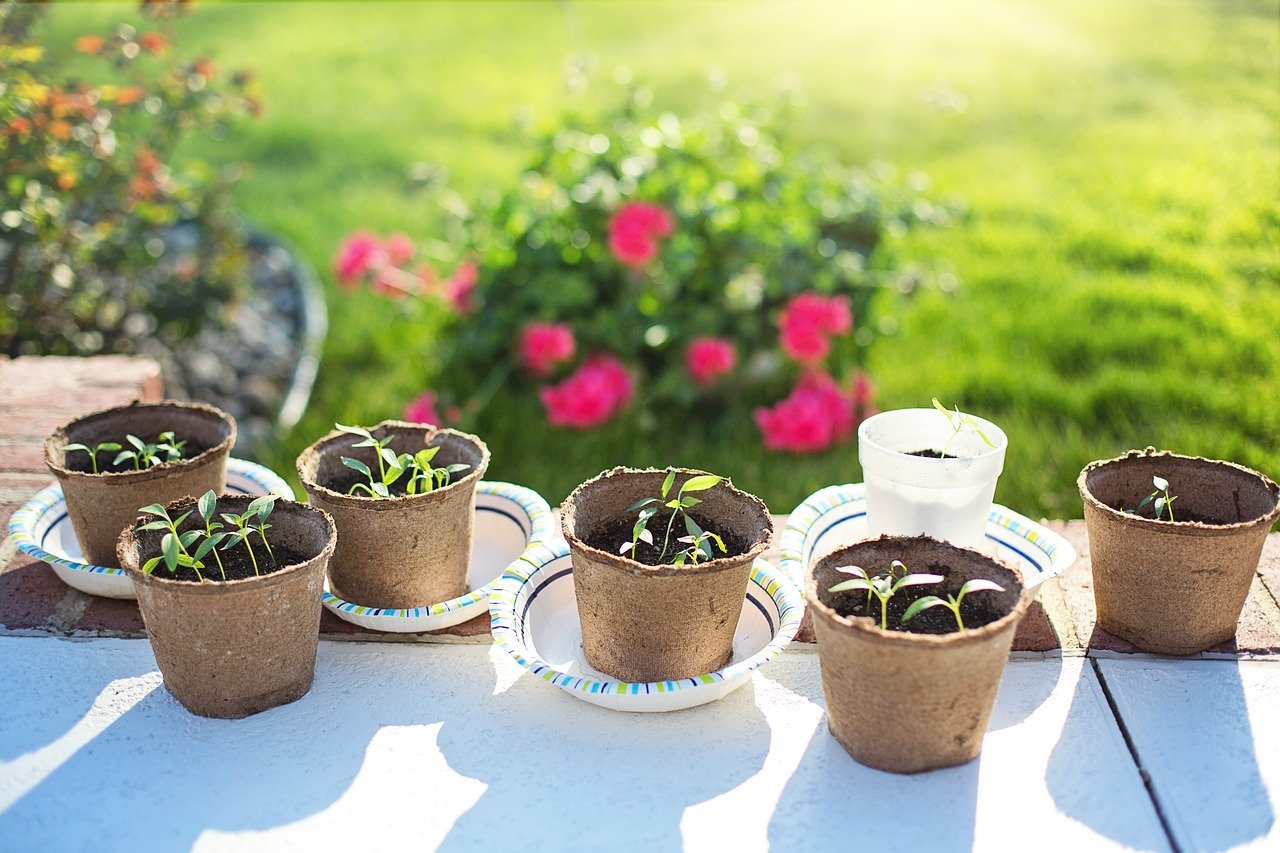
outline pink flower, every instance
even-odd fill
[[[736,353],[733,343],[727,339],[711,337],[700,337],[692,340],[686,350],[685,365],[688,372],[697,383],[705,387],[714,383],[716,379],[732,370],[736,361]]]
[[[865,373],[859,372],[854,376],[852,387],[852,397],[855,404],[860,410],[865,409],[872,404],[874,397],[874,386],[869,376]],[[868,415],[864,411],[863,418]]]
[[[608,238],[610,249],[621,264],[637,269],[642,268],[655,258],[659,250],[658,240],[670,236],[674,228],[674,219],[668,210],[660,206],[642,202],[630,202],[620,207],[611,219],[608,226]]]
[[[470,314],[474,309],[474,294],[478,279],[478,267],[475,262],[470,260],[462,263],[458,266],[445,284],[445,297],[453,307],[456,312],[463,315]]]
[[[414,251],[413,243],[408,236],[402,233],[395,233],[388,238],[385,249],[387,256],[391,263],[397,266],[403,266],[413,257]]]
[[[780,318],[780,342],[785,352],[793,359],[803,364],[814,365],[826,357],[831,348],[831,337],[849,333],[852,329],[852,316],[848,297],[840,296],[828,297],[813,293],[805,293],[794,297],[785,307]]]
[[[333,269],[340,285],[347,290],[352,290],[370,269],[379,269],[387,263],[387,255],[378,239],[372,234],[366,231],[358,231],[347,238],[333,261]]]
[[[405,286],[411,279],[409,274],[391,265],[387,265],[378,269],[374,274],[372,285],[374,290],[382,295],[397,299],[403,299],[407,294]]]
[[[406,407],[403,414],[403,419],[410,422],[423,424],[438,425],[445,423],[437,410],[437,395],[435,391],[428,389],[421,394]]]
[[[560,384],[542,388],[539,393],[547,413],[548,424],[555,426],[583,429],[593,427],[606,422],[631,399],[634,391],[632,376],[617,359],[607,354],[591,358]]]
[[[764,444],[767,449],[797,453],[810,453],[822,451],[847,438],[856,427],[855,405],[851,395],[845,394],[831,377],[819,371],[812,371],[803,375],[790,395],[770,408],[759,408],[754,413],[757,424],[763,434]]]
[[[525,325],[521,331],[518,350],[519,359],[522,365],[533,374],[541,376],[549,375],[556,365],[572,358],[575,351],[575,342],[571,328],[566,324],[557,324],[533,322]]]

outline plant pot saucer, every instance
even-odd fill
[[[781,571],[795,583],[802,586],[805,568],[811,560],[820,558],[839,548],[868,538],[864,485],[859,483],[826,487],[812,494],[792,512],[780,540]],[[1022,573],[1025,587],[1031,589],[1068,569],[1076,560],[1076,551],[1066,539],[1022,515],[997,504],[992,504],[988,517],[984,544],[977,550],[1017,567]]]
[[[596,671],[586,662],[573,582],[573,569],[567,544],[562,540],[537,548],[509,568],[492,593],[490,609],[494,641],[534,675],[584,701],[614,710],[636,712],[659,712],[685,709],[717,700],[745,683],[753,671],[779,655],[797,632],[803,611],[803,598],[796,587],[766,560],[755,561],[728,665],[714,672],[673,681],[626,683]]]
[[[120,599],[135,599],[133,586],[125,570],[117,567],[98,566],[85,562],[70,521],[65,500],[60,486],[55,484],[40,491],[15,512],[9,521],[8,532],[20,551],[51,566],[60,579],[73,588],[91,595]],[[268,468],[253,462],[232,458],[227,462],[227,494],[263,495],[274,494],[292,500],[294,495],[288,483]]]
[[[503,482],[481,481],[476,489],[476,512],[468,578],[469,592],[448,601],[424,604],[413,608],[383,609],[346,601],[331,592],[327,576],[322,599],[324,606],[341,619],[364,628],[380,632],[411,633],[438,630],[458,625],[487,611],[492,588],[510,566],[558,535],[548,503],[534,491],[525,487]]]

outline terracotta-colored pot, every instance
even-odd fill
[[[210,490],[220,494],[225,490],[227,462],[236,437],[236,424],[229,414],[206,404],[166,401],[154,404],[137,402],[84,415],[58,428],[44,443],[45,463],[61,485],[76,538],[88,563],[116,566],[116,542],[122,530],[132,524],[139,508],[154,503],[166,504],[184,496],[198,496]],[[177,440],[186,440],[207,448],[194,457],[163,463],[141,471],[94,474],[67,469],[65,445],[76,442],[91,447],[108,440],[123,443],[128,433],[150,443],[165,431],[174,431]],[[113,454],[103,454],[99,463],[108,462]]]
[[[309,691],[314,677],[324,571],[334,549],[336,533],[332,519],[325,512],[281,498],[270,517],[269,540],[310,558],[264,576],[227,581],[188,582],[167,578],[163,565],[148,576],[139,567],[158,552],[163,531],[136,531],[135,526],[155,519],[142,517],[121,533],[118,543],[119,562],[128,572],[165,686],[183,706],[196,715],[221,718],[239,718],[297,700]],[[244,512],[253,497],[237,496],[218,499],[218,512]],[[172,518],[192,508],[196,501],[188,498],[167,505]]]
[[[762,500],[736,488],[726,479],[711,489],[696,494],[703,501],[692,513],[703,528],[744,545],[740,554],[682,566],[652,566],[585,544],[595,533],[622,518],[635,518],[626,510],[640,498],[658,496],[668,471],[615,468],[579,486],[564,502],[561,515],[562,531],[570,546],[574,583],[586,657],[593,668],[629,683],[688,678],[718,669],[728,663],[753,563],[770,547],[774,525]],[[681,469],[670,492],[674,496],[687,479],[706,472]],[[664,531],[668,516],[664,512],[650,520],[650,530]]]
[[[1233,463],[1148,450],[1087,465],[1078,478],[1089,540],[1098,626],[1148,652],[1175,655],[1195,654],[1232,638],[1258,565],[1267,534],[1280,514],[1280,487],[1264,475]],[[1169,481],[1175,521],[1147,519],[1118,509],[1134,509],[1153,489],[1154,475]],[[1181,516],[1201,516],[1221,523],[1176,520]]]
[[[399,421],[384,421],[369,431],[381,441],[391,435],[390,448],[397,453],[414,453],[432,444],[442,447],[431,463],[437,468],[460,462],[471,467],[447,485],[425,494],[384,498],[349,495],[331,486],[359,476],[340,461],[343,456],[361,460],[377,473],[377,463],[371,448],[353,448],[360,438],[335,430],[305,449],[297,461],[297,471],[313,505],[332,514],[340,536],[329,570],[330,587],[336,596],[361,605],[388,609],[411,608],[450,600],[466,593],[472,540],[476,487],[489,465],[489,448],[478,437],[457,431]]]
[[[1034,597],[1024,588],[1019,571],[978,553],[930,538],[886,536],[840,549],[808,567],[806,574],[806,598],[814,620],[829,730],[857,762],[894,773],[914,773],[963,764],[978,756],[1016,628]],[[843,617],[836,612],[852,598],[867,593],[854,591],[830,593],[828,588],[850,578],[835,567],[857,565],[874,574],[886,570],[894,559],[901,560],[912,573],[943,574],[946,581],[926,590],[942,597],[956,593],[964,582],[976,578],[992,579],[1006,591],[973,593],[995,608],[1008,610],[998,620],[974,629],[943,634],[924,634],[882,629],[873,617]]]

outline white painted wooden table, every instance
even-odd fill
[[[714,705],[666,715],[625,715],[594,708],[533,679],[492,647],[322,643],[315,688],[300,702],[237,722],[191,717],[163,689],[146,641],[0,637],[0,672],[5,690],[0,720],[0,850],[346,849],[537,849],[848,850],[1029,850],[1170,849],[1169,839],[1098,677],[1099,666],[1175,840],[1185,850],[1280,846],[1273,818],[1280,777],[1280,663],[1047,658],[1010,663],[981,758],[969,766],[903,778],[857,766],[825,731],[816,652],[791,650],[740,691]]]

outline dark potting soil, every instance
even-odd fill
[[[274,557],[270,556],[256,532],[250,539],[259,575],[267,575],[289,566],[304,562],[310,558],[283,545],[272,542],[268,530],[268,538]],[[254,564],[242,542],[238,542],[231,549],[217,551],[228,581],[255,577]],[[182,581],[199,582],[200,578],[192,568],[181,567],[172,575],[162,561],[153,572],[154,576]],[[207,566],[199,571],[205,580],[221,582],[223,578],[216,560],[211,552],[202,560]],[[142,564],[158,554],[150,553],[143,556]]]
[[[320,483],[324,487],[343,495],[349,494],[352,487],[358,483],[368,483],[368,479],[360,473],[352,469],[344,469],[343,474]],[[403,474],[399,480],[388,488],[392,496],[406,496],[409,479],[408,474]],[[454,483],[468,475],[471,469],[469,468],[452,474],[449,484]],[[371,496],[362,488],[355,496],[367,498]],[[374,475],[378,475],[378,470],[371,465]]]
[[[122,451],[100,451],[97,455],[98,473],[124,473],[138,470],[132,460],[124,460],[117,466],[113,460]],[[86,473],[94,473],[89,453],[77,450],[64,453],[63,466],[70,471]],[[182,450],[182,459],[190,459],[196,457],[209,448],[188,439]],[[133,446],[126,441],[123,435],[118,438],[106,439],[121,445],[122,449],[134,450]],[[155,443],[156,437],[136,436],[147,443]],[[178,440],[182,440],[182,436],[177,436]]]
[[[924,449],[910,452],[906,455],[928,458],[943,459],[953,459],[960,458],[959,456],[942,452],[937,450],[929,449]]]
[[[688,547],[689,543],[677,542],[678,538],[688,535],[682,519],[677,518],[672,527],[665,560],[660,552],[671,514],[659,514],[650,519],[647,529],[653,534],[654,544],[639,542],[634,557],[629,549],[623,556],[644,564],[654,566],[671,564],[675,554]],[[608,553],[617,554],[623,542],[631,543],[635,516],[617,518],[584,540],[586,544]],[[695,514],[690,514],[701,528],[719,535],[724,541],[727,550],[722,554],[714,541],[710,542],[715,559],[745,554],[751,545],[732,534],[714,528]]]
[[[889,600],[887,630],[894,631],[936,635],[952,633],[959,631],[953,612],[948,607],[936,606],[915,615],[909,622],[902,624],[901,616],[915,600],[933,595],[946,599],[947,583],[941,582],[937,584],[904,587]],[[999,595],[980,591],[966,595],[961,605],[961,615],[966,629],[973,629],[995,622],[1009,612],[1009,608],[998,604]],[[835,612],[846,617],[870,616],[879,626],[881,617],[881,603],[873,594],[868,604],[866,592],[839,593],[843,597]],[[913,573],[936,574],[946,576],[950,574],[950,567],[942,564],[931,564],[923,568],[913,568]]]

